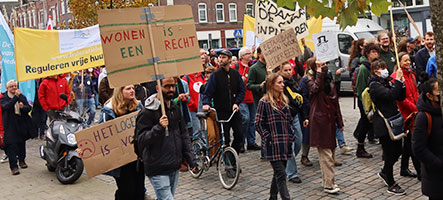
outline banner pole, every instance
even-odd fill
[[[166,115],[165,110],[164,99],[163,95],[161,82],[159,74],[158,63],[158,62],[156,59],[157,56],[156,55],[155,49],[153,36],[151,24],[153,24],[149,21],[151,20],[150,15],[148,12],[150,13],[150,8],[148,8],[145,12],[146,20],[148,28],[150,44],[151,48],[152,56],[152,58],[154,65],[155,79],[156,77],[157,85],[159,86],[160,90],[158,93],[161,103],[161,109],[162,115]],[[166,129],[165,136],[169,136],[168,127],[164,128]]]
[[[397,1],[400,3],[408,17],[408,18],[411,22],[416,30],[419,36],[421,36],[422,35],[419,29],[418,28],[418,27],[415,22],[410,15],[405,6],[400,0]]]
[[[390,7],[390,13],[391,25],[391,29],[393,38],[394,48],[396,58],[397,68],[399,67],[399,62],[400,64],[399,60],[397,47],[396,36],[394,28],[394,23],[392,9],[392,4]]]

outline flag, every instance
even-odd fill
[[[52,23],[52,18],[53,17],[49,16],[47,24],[47,26],[46,30],[53,30]]]
[[[254,18],[247,15],[244,15],[243,30],[243,46],[246,46],[252,49],[252,47],[254,44],[255,41],[255,46],[257,47],[264,41],[258,38],[255,38],[255,20]]]
[[[17,80],[15,55],[14,48],[14,38],[12,32],[9,27],[2,13],[0,11],[0,43],[3,45],[0,45],[2,74],[1,72],[1,91],[2,93],[6,91],[6,82],[9,80]],[[35,83],[34,79],[29,81],[21,82],[18,84],[19,88],[23,94],[27,98],[29,103],[33,103],[35,95]]]
[[[305,42],[308,47],[313,51],[314,51],[314,43],[312,35],[318,33],[320,33],[322,30],[322,25],[323,21],[321,17],[319,18],[311,17],[307,22],[309,31],[309,35],[305,37]],[[299,43],[302,49],[302,47],[301,42],[299,40]]]

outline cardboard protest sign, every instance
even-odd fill
[[[337,43],[337,38],[336,38],[334,33],[332,32],[319,32],[321,33],[313,34],[313,36],[315,51],[316,58],[322,61],[322,62],[326,62],[338,58],[338,50],[336,45]]]
[[[296,34],[298,39],[301,39],[309,35],[308,27],[306,21],[306,13],[303,9],[299,9],[295,11],[292,11],[282,7],[277,7],[277,4],[271,0],[259,0],[256,2],[255,13],[255,35],[262,40],[266,40],[286,30],[293,29]]]
[[[299,46],[296,36],[296,34],[292,28],[286,31],[278,34],[278,35],[271,38],[267,40],[260,45],[261,49],[266,61],[267,65],[271,66],[273,69],[292,58],[296,57],[302,53]]]
[[[163,77],[169,77],[198,72],[202,70],[199,51],[199,44],[196,35],[196,31],[191,6],[187,5],[177,5],[175,6],[160,6],[145,8],[131,8],[107,10],[100,10],[98,13],[98,20],[100,25],[101,37],[106,63],[108,77],[111,87],[117,87],[154,80]],[[153,58],[152,50],[150,39],[148,25],[151,26],[156,57]],[[158,76],[156,76],[154,69],[154,62],[158,62]]]
[[[31,80],[64,73],[90,68],[104,65],[104,61],[102,48],[100,40],[100,34],[98,25],[76,30],[44,30],[21,28],[15,28],[14,31],[16,48],[15,49],[17,65],[16,64],[17,76],[17,81]]]
[[[75,133],[77,142],[77,146],[83,151],[82,159],[89,179],[90,178],[117,168],[131,162],[136,160],[137,157],[134,151],[132,142],[136,123],[136,117],[139,111],[137,111],[123,116]]]

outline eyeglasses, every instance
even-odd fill
[[[165,85],[162,85],[163,88],[167,89],[171,89],[176,87],[176,85],[174,84],[169,84]]]

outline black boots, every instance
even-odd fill
[[[357,150],[356,152],[356,156],[359,158],[371,158],[373,157],[372,154],[368,153],[365,149],[363,144],[358,144]]]

